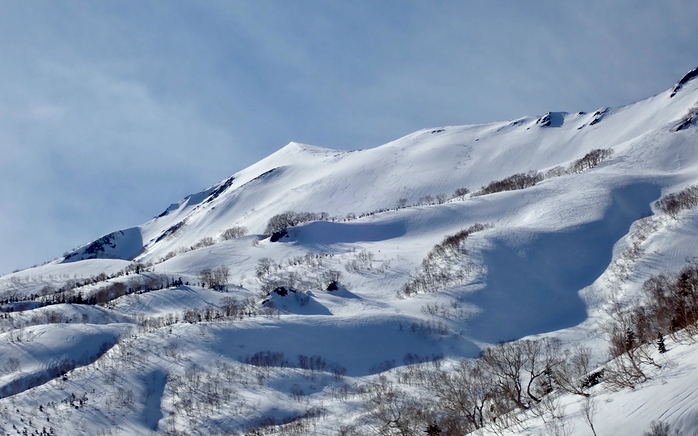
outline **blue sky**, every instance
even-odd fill
[[[293,141],[340,149],[371,148],[424,127],[496,121],[552,111],[580,111],[627,104],[665,90],[698,63],[698,1],[614,1],[570,2],[548,1],[276,1],[94,1],[24,2],[0,0],[0,259],[0,274],[46,261],[106,233],[145,222],[186,195],[204,189]]]

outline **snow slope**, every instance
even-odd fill
[[[244,431],[269,418],[282,419],[300,415],[321,404],[333,415],[317,434],[333,434],[339,424],[361,419],[356,401],[339,402],[334,394],[344,386],[360,384],[386,370],[414,361],[473,358],[488,344],[542,334],[557,335],[567,344],[590,343],[601,360],[604,346],[587,336],[602,320],[611,294],[625,302],[636,301],[643,281],[657,273],[679,270],[695,253],[698,211],[686,211],[676,221],[657,210],[655,200],[698,182],[697,126],[689,114],[698,102],[698,80],[688,78],[672,89],[626,107],[600,109],[593,113],[555,113],[490,124],[425,129],[376,148],[347,152],[294,143],[223,181],[168,207],[162,214],[140,226],[111,233],[55,261],[0,278],[0,298],[8,301],[4,310],[19,309],[2,322],[5,345],[0,346],[0,363],[16,355],[18,368],[0,377],[0,386],[19,393],[0,402],[2,411],[11,397],[20,413],[0,415],[0,426],[28,426],[23,417],[48,418],[34,411],[40,404],[51,413],[58,434],[92,434],[115,427],[127,434],[161,434],[175,427],[188,434]],[[635,434],[653,419],[664,418],[689,433],[698,431],[697,409],[667,391],[683,383],[698,387],[689,375],[694,348],[677,344],[676,368],[647,386],[649,394],[622,393],[607,399],[613,404],[603,425],[617,434]],[[446,237],[477,224],[487,225],[467,238],[460,255],[438,265],[449,270],[436,292],[405,295],[404,285],[419,276],[425,257]],[[483,195],[453,196],[459,187],[475,191],[493,181],[534,170],[548,175],[528,188]],[[262,235],[271,217],[287,211],[325,213],[328,218],[291,227],[278,243]],[[123,290],[126,294],[98,307],[70,304],[39,307],[56,295],[85,298]],[[559,172],[594,149],[613,149],[611,158],[581,172]],[[205,383],[230,386],[227,399],[191,406],[184,397],[199,398],[206,392]],[[229,272],[225,291],[203,288],[201,271],[223,267]],[[32,382],[67,355],[77,362],[68,377],[50,375],[50,381]],[[638,408],[648,412],[626,433],[613,426],[611,415],[634,421]],[[248,236],[225,240],[224,230],[237,226],[249,229]],[[340,271],[340,291],[327,291],[331,271]],[[295,289],[285,296],[267,292],[279,284]],[[236,302],[239,313],[217,318],[232,302]],[[90,398],[76,408],[68,393]],[[648,406],[648,398],[667,396],[665,404]],[[61,324],[44,313],[50,310],[63,313]],[[626,254],[635,241],[642,251],[638,257]]]

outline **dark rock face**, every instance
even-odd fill
[[[538,119],[536,123],[542,126],[549,126],[551,122],[550,119],[550,113],[549,113],[544,116]]]
[[[66,262],[76,257],[83,256],[83,258],[97,258],[102,253],[104,253],[106,248],[110,248],[112,249],[116,248],[114,241],[125,234],[121,231],[117,231],[102,237],[94,241],[83,250],[73,252],[64,257]]]
[[[274,232],[270,238],[270,242],[276,242],[280,240],[281,238],[289,236],[286,230],[280,230],[282,231]]]
[[[698,67],[696,67],[683,76],[672,89],[672,93],[670,94],[670,98],[676,95],[677,92],[687,83],[691,80],[698,76]]]
[[[327,286],[326,290],[329,292],[333,291],[337,291],[339,288],[338,283],[336,282],[332,282]]]
[[[610,109],[608,108],[604,108],[606,109],[599,110],[597,111],[593,114],[594,118],[589,124],[590,125],[594,125],[600,122],[608,111]]]
[[[164,239],[175,234],[185,225],[186,222],[187,221],[183,220],[175,224],[166,230],[157,238],[155,242],[159,242]]]
[[[104,236],[66,255],[62,261],[64,263],[75,262],[90,259],[115,259],[132,260],[144,251],[141,231],[137,227],[117,231]]]
[[[561,112],[548,112],[546,115],[538,119],[536,122],[539,126],[544,127],[561,127],[564,123],[564,117],[565,113]]]
[[[209,196],[204,202],[204,203],[208,203],[214,200],[215,199],[231,186],[234,180],[234,177],[231,177],[217,189],[209,195]]]

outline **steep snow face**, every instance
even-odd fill
[[[671,90],[622,108],[603,108],[591,113],[550,112],[546,115],[476,126],[450,126],[422,130],[376,148],[347,152],[294,143],[221,182],[168,207],[163,213],[141,226],[111,233],[54,262],[0,278],[0,294],[14,312],[13,319],[0,318],[7,344],[0,348],[0,360],[18,354],[12,365],[23,368],[0,377],[0,389],[18,393],[18,407],[31,411],[45,398],[62,401],[64,381],[44,383],[57,365],[41,367],[41,358],[60,362],[67,354],[74,353],[74,385],[109,393],[95,397],[87,411],[74,412],[64,421],[66,432],[94,434],[112,425],[131,433],[164,432],[166,421],[182,414],[185,395],[178,381],[195,379],[198,373],[219,377],[222,371],[239,392],[240,403],[226,403],[206,425],[241,432],[269,417],[283,419],[323,403],[344,384],[360,384],[391,367],[421,360],[475,358],[487,344],[541,334],[557,335],[569,346],[582,341],[593,346],[596,357],[606,351],[586,334],[604,319],[608,301],[637,301],[643,281],[652,275],[677,270],[697,255],[698,210],[686,210],[674,219],[657,208],[654,201],[698,182],[698,155],[694,108],[698,100],[698,81],[690,73]],[[289,227],[277,243],[262,235],[271,217],[287,211],[310,212],[324,218]],[[360,418],[358,403],[330,400],[334,424]],[[477,191],[495,181],[521,188],[478,195]],[[577,160],[598,149],[613,150],[592,163]],[[116,341],[122,341],[100,366],[92,363]],[[109,301],[105,308],[59,303],[84,301]],[[250,233],[223,238],[224,230],[244,226]],[[213,287],[202,273],[223,275],[221,286]],[[121,384],[114,385],[115,360],[123,363]],[[181,420],[175,423],[195,434],[197,422]],[[129,390],[143,401],[134,406],[126,394]],[[105,413],[119,403],[125,413]],[[622,401],[635,407],[640,399],[627,397]],[[695,408],[688,407],[682,417],[695,417]],[[681,420],[683,430],[698,430]],[[300,387],[308,400],[298,400]]]
[[[131,228],[111,233],[100,238],[87,245],[80,248],[66,255],[63,260],[63,263],[70,262],[75,262],[90,259],[111,259],[132,260],[143,252],[143,244],[141,232],[139,228]]]

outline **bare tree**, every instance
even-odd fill
[[[454,199],[460,199],[460,200],[464,199],[466,195],[470,193],[470,190],[466,188],[457,188],[454,193],[453,196]]]
[[[596,411],[596,404],[593,397],[587,396],[584,401],[582,405],[582,415],[585,422],[591,429],[594,436],[598,436],[597,435],[593,422]]]
[[[563,391],[573,394],[588,397],[589,395],[585,390],[587,383],[585,383],[585,377],[590,373],[591,351],[589,347],[579,345],[570,350],[565,350],[558,364],[553,368],[552,375],[555,386]]]
[[[453,369],[445,370],[435,370],[426,380],[427,386],[432,394],[438,401],[439,411],[444,411],[449,418],[444,426],[450,428],[451,432],[457,431],[464,434],[473,430],[481,428],[485,425],[485,406],[493,394],[492,376],[486,371],[482,362],[478,360],[462,360]]]
[[[419,405],[407,392],[399,390],[382,375],[376,383],[372,383],[368,388],[367,393],[368,397],[364,403],[364,407],[367,412],[376,434],[388,436],[392,435],[411,436],[418,434],[430,423],[430,419],[425,414]]]

